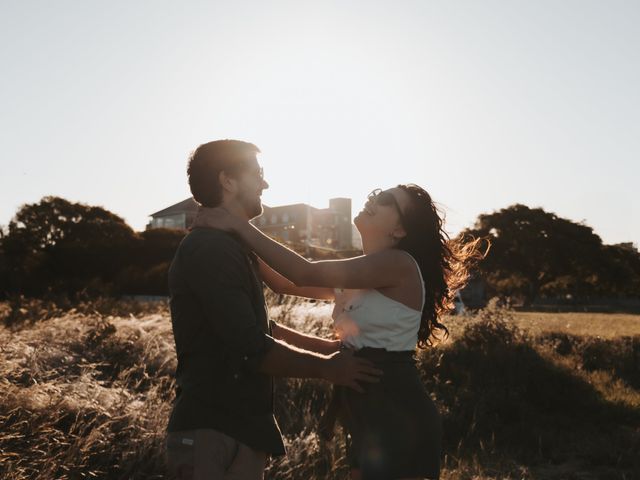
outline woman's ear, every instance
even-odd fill
[[[406,231],[402,225],[398,224],[394,230],[393,229],[392,235],[394,242],[398,242],[399,241],[407,235]]]

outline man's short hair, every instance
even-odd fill
[[[216,207],[223,201],[222,188],[219,181],[219,172],[224,171],[231,175],[238,174],[261,151],[254,144],[242,141],[225,139],[209,142],[199,146],[190,154],[187,172],[190,189],[194,199],[200,204],[206,207]]]

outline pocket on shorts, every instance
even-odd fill
[[[166,440],[166,445],[167,465],[170,473],[178,480],[190,480],[193,478],[195,458],[195,436],[186,434],[182,434],[178,432],[172,432],[167,435]]]

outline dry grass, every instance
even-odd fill
[[[105,317],[97,314],[87,315],[74,312],[16,331],[0,329],[0,353],[2,357],[0,368],[1,395],[0,412],[0,479],[61,478],[163,478],[163,470],[159,447],[162,436],[162,426],[169,412],[175,358],[167,315],[152,314],[141,317]]]
[[[628,314],[580,313],[550,313],[528,312],[515,312],[513,316],[515,324],[529,332],[535,335],[548,332],[564,333],[576,336],[587,336],[612,339],[622,336],[640,336],[640,315]]]
[[[640,479],[640,318],[627,315],[515,313],[491,307],[474,316],[446,318],[452,336],[439,346],[419,353],[419,363],[425,385],[442,412],[445,429],[442,479]],[[70,306],[22,299],[0,306],[0,382],[0,478],[9,480],[63,478],[166,478],[162,447],[163,434],[173,397],[174,350],[166,304],[145,305],[107,300]],[[277,413],[290,455],[269,465],[267,479],[318,479],[347,478],[341,435],[333,443],[321,444],[314,430],[330,389],[320,381],[278,380]],[[329,305],[286,301],[277,306],[276,297],[270,297],[273,319],[322,335],[330,335]]]

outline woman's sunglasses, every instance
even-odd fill
[[[373,203],[384,206],[394,206],[398,213],[401,221],[403,225],[405,224],[404,217],[403,213],[394,195],[387,191],[377,188],[370,193],[367,198]]]

